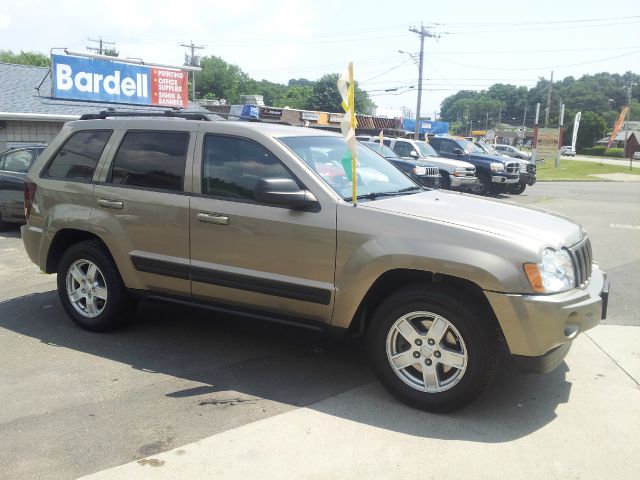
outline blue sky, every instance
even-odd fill
[[[356,78],[380,107],[398,108],[404,106],[416,110],[417,68],[409,56],[397,50],[418,54],[419,38],[408,29],[423,22],[441,37],[425,41],[424,89],[422,107],[424,114],[432,115],[445,97],[463,89],[481,90],[497,82],[533,87],[539,77],[547,78],[554,69],[554,79],[600,72],[621,73],[640,70],[640,10],[635,2],[624,0],[609,4],[592,0],[519,2],[507,1],[444,1],[364,2],[287,0],[222,2],[216,1],[100,1],[61,0],[54,2],[21,0],[4,4],[0,16],[0,49],[48,51],[53,47],[64,47],[81,52],[91,45],[87,38],[100,36],[109,41],[115,41],[121,57],[136,57],[152,62],[181,65],[186,51],[178,44],[191,41],[206,47],[198,52],[203,55],[217,55],[237,65],[254,78],[286,83],[291,77],[315,79],[325,73],[343,71],[348,61],[354,61]]]

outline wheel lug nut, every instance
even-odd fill
[[[432,346],[436,343],[435,342],[434,340],[430,338],[429,340],[428,338],[428,344]]]
[[[432,365],[432,361],[431,359],[427,359],[426,358],[425,363],[427,366],[431,366]]]
[[[423,342],[422,341],[421,339],[417,339],[416,338],[415,343],[417,346],[421,346]]]
[[[434,353],[434,355],[436,358],[440,358],[441,357],[441,353],[440,352],[436,350]]]
[[[420,356],[420,352],[416,351],[414,351],[413,354],[414,358],[419,358]]]

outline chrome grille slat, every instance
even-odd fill
[[[579,287],[584,287],[589,282],[592,271],[592,251],[590,241],[586,236],[580,243],[570,248],[569,251],[573,260],[576,279],[576,285]]]

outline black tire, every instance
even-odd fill
[[[471,192],[478,195],[488,195],[490,191],[491,185],[491,180],[486,174],[478,173],[477,176],[477,181],[471,189]]]
[[[418,284],[400,290],[387,298],[376,311],[367,333],[367,345],[369,357],[376,375],[389,392],[403,402],[418,409],[434,412],[447,412],[462,408],[480,396],[494,378],[498,363],[498,337],[496,329],[488,319],[480,317],[480,309],[475,309],[469,303],[469,297],[462,298],[454,290],[442,285]],[[462,339],[462,351],[466,353],[466,364],[464,369],[454,369],[441,363],[433,367],[443,372],[443,368],[451,368],[450,371],[459,370],[457,382],[443,391],[431,392],[422,391],[406,382],[394,369],[388,356],[388,342],[395,329],[393,324],[412,312],[430,312],[443,318],[458,331],[456,332],[449,328],[443,338],[458,334]],[[423,353],[424,341],[421,348],[407,342],[413,357],[418,352],[421,356],[413,365],[404,368],[411,374],[410,370],[415,371],[419,377],[417,366],[422,370],[422,361],[429,362]],[[432,349],[441,348],[445,352],[446,346],[434,345]],[[433,349],[433,362],[439,362]]]
[[[526,188],[526,184],[521,182],[520,182],[513,184],[509,185],[508,190],[508,192],[515,195],[519,195],[524,192]]]
[[[451,188],[451,181],[449,173],[443,170],[440,170],[441,178],[441,183],[440,188],[443,189],[450,190]]]
[[[113,260],[102,243],[96,239],[75,244],[68,248],[62,256],[58,266],[57,283],[59,298],[65,310],[75,324],[81,328],[94,332],[105,332],[113,330],[123,325],[135,308],[135,302],[128,293],[117,268]],[[99,314],[91,318],[83,314],[74,306],[67,292],[68,274],[71,267],[83,263],[83,261],[92,263],[96,266],[100,275],[100,284],[108,295],[104,301],[100,300]],[[97,294],[94,299],[98,305]],[[88,299],[84,298],[85,307]],[[78,308],[82,308],[82,303],[80,303]]]

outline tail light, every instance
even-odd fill
[[[32,182],[25,182],[24,187],[24,205],[25,219],[28,220],[29,218],[34,198],[36,193],[37,185]]]

